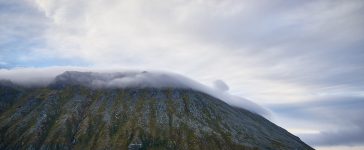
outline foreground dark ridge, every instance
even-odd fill
[[[73,84],[66,84],[54,83],[48,87],[36,88],[23,88],[7,82],[1,82],[0,87],[0,149],[126,149],[130,148],[151,149],[288,149],[312,149],[295,136],[258,115],[242,109],[233,107],[209,95],[189,89],[175,88],[105,88],[93,89],[89,87]]]

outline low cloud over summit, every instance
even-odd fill
[[[90,72],[66,71],[60,74],[55,74],[61,70],[72,69],[70,68],[49,68],[47,69],[38,69],[38,71],[33,72],[30,70],[25,69],[11,70],[0,70],[0,79],[9,80],[24,87],[39,86],[61,87],[65,85],[80,85],[92,88],[174,88],[191,89],[205,93],[222,100],[231,105],[238,107],[243,108],[266,117],[270,117],[269,111],[249,100],[232,95],[227,92],[228,86],[223,81],[219,80],[214,83],[222,87],[218,89],[206,86],[193,80],[178,74],[158,71],[131,71],[125,70],[121,72],[98,69],[102,72]],[[19,75],[26,72],[27,76],[25,78],[12,75]],[[85,68],[83,69],[91,71],[90,69]]]

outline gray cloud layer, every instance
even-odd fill
[[[302,139],[312,145],[319,146],[345,145],[349,146],[362,145],[364,142],[364,116],[361,114],[364,114],[364,97],[348,96],[338,96],[336,97],[330,96],[321,99],[317,99],[314,101],[295,104],[277,105],[271,107],[278,115],[286,117],[293,122],[296,121],[298,116],[306,121],[306,123],[312,123],[310,127],[320,126],[325,127],[320,132],[316,133],[303,133],[299,135]]]
[[[247,99],[232,95],[228,93],[228,86],[221,80],[217,80],[220,86],[225,86],[222,88],[211,88],[181,75],[173,73],[158,71],[141,71],[133,70],[135,71],[125,70],[119,73],[115,70],[108,70],[93,68],[69,67],[53,67],[51,68],[35,68],[31,69],[27,68],[11,69],[13,70],[4,69],[0,69],[0,80],[9,80],[17,84],[28,87],[37,86],[47,86],[51,84],[78,84],[90,87],[91,88],[128,88],[132,87],[143,88],[149,87],[160,88],[185,88],[192,89],[203,92],[222,100],[231,105],[243,108],[266,117],[270,117],[269,111],[255,103]],[[98,72],[82,72],[74,71],[77,69],[87,71],[100,71]],[[62,72],[66,71],[61,74],[58,72]]]

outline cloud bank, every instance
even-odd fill
[[[157,88],[182,88],[191,89],[205,93],[224,101],[229,104],[238,107],[243,108],[266,117],[270,117],[269,111],[261,106],[249,100],[236,96],[232,95],[227,92],[228,88],[226,84],[221,80],[217,80],[218,85],[223,87],[223,90],[213,88],[204,85],[193,80],[178,74],[168,72],[156,71],[149,71],[127,70],[121,71],[123,72],[94,68],[68,67],[53,67],[51,68],[22,68],[7,70],[9,69],[0,69],[0,79],[5,80],[9,80],[19,85],[27,87],[38,86],[62,86],[65,84],[73,84],[86,86],[92,88],[146,88],[150,87]],[[68,71],[71,70],[77,70],[75,69],[86,71],[100,71],[98,72],[90,72]]]

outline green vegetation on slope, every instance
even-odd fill
[[[3,98],[7,98],[7,105],[0,114],[0,149],[127,149],[132,144],[142,144],[141,149],[186,149],[190,150],[201,149],[312,149],[297,138],[263,118],[245,110],[234,108],[217,99],[202,93],[186,89],[157,89],[153,88],[135,89],[92,89],[80,86],[68,86],[61,88],[49,88],[27,89],[5,92],[0,92]],[[5,96],[8,92],[9,96]]]

